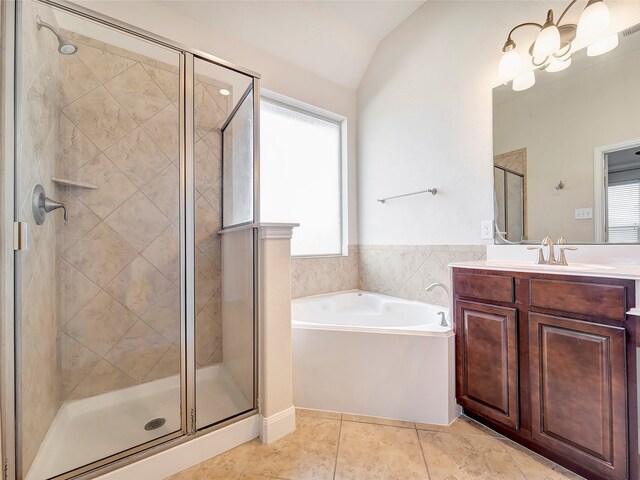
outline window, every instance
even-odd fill
[[[631,181],[609,184],[607,194],[608,220],[608,241],[612,243],[635,243],[640,241],[639,231],[640,221],[640,181],[635,180]]]
[[[295,229],[292,241],[292,255],[300,256],[341,255],[343,251],[342,121],[334,119],[263,97],[261,104],[261,221],[299,223],[300,227]]]

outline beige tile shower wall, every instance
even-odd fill
[[[431,292],[425,292],[426,287],[435,282],[439,282],[447,286],[451,292],[449,262],[479,260],[486,257],[486,246],[482,245],[415,245],[411,246],[359,245],[359,289],[443,306],[449,306],[449,300],[441,289],[435,289]]]
[[[21,2],[23,28],[18,28],[19,36],[17,40],[20,53],[17,66],[18,77],[16,83],[18,89],[17,108],[19,123],[16,147],[17,159],[17,199],[19,203],[18,218],[30,224],[30,249],[18,254],[17,263],[20,268],[20,283],[15,285],[22,300],[16,307],[21,309],[17,331],[20,356],[19,372],[20,418],[22,457],[25,471],[29,468],[60,404],[59,380],[57,354],[58,322],[55,297],[56,233],[57,218],[49,218],[41,227],[34,224],[31,209],[31,195],[36,184],[42,184],[50,197],[57,194],[51,180],[56,154],[58,122],[58,87],[59,83],[57,45],[55,37],[35,29],[35,15],[55,26],[56,22],[51,9],[31,1]]]
[[[292,298],[296,298],[333,292],[358,289],[358,246],[350,245],[347,256],[306,258],[296,257],[291,259],[292,279]]]
[[[60,290],[62,398],[70,400],[91,396],[178,374],[180,361],[179,189],[178,68],[71,32],[64,32],[80,46],[76,55],[61,58],[59,155],[56,176],[98,185],[96,189],[68,188],[61,196],[69,207],[70,220],[59,232],[60,260],[58,265]],[[196,224],[197,255],[196,259],[197,305],[196,326],[198,333],[196,357],[199,366],[217,363],[221,355],[219,307],[220,261],[219,222],[220,144],[218,126],[226,116],[228,104],[215,96],[200,77],[195,87],[198,134],[195,151],[197,175]]]

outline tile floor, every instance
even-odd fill
[[[169,480],[262,480],[273,479],[296,480],[555,480],[582,478],[521,447],[466,417],[461,417],[449,427],[298,409],[297,414],[297,430],[292,434],[269,445],[263,445],[256,439],[173,476]]]

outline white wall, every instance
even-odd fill
[[[357,234],[356,130],[356,96],[355,92],[238,40],[230,37],[195,20],[162,4],[148,0],[131,1],[107,0],[78,0],[77,3],[104,14],[219,57],[238,65],[260,73],[262,77],[261,87],[269,90],[338,114],[347,118],[349,139],[348,148],[349,195],[348,202],[349,228],[349,244],[358,244]]]
[[[497,85],[497,68],[506,36],[511,27],[523,21],[542,21],[549,6],[559,12],[568,2],[428,1],[390,34],[379,46],[358,91],[359,242],[365,244],[481,244],[480,221],[493,218],[492,180],[492,88]],[[630,21],[630,12],[640,18],[640,2],[608,2],[615,22]],[[441,192],[436,196],[425,195],[398,200],[383,205],[375,201],[382,196],[406,193],[436,186]],[[527,32],[515,35],[516,44],[527,45],[533,37]],[[579,8],[568,19],[578,21]]]

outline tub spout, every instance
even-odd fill
[[[446,314],[444,311],[440,311],[436,313],[441,316],[440,325],[440,326],[447,327],[449,326],[446,319]]]

